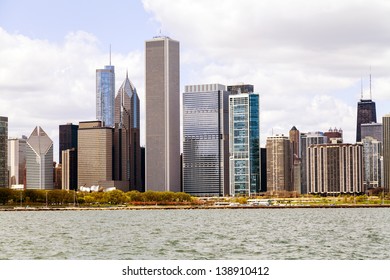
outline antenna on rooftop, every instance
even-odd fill
[[[372,100],[372,93],[371,78],[371,65],[370,68],[370,77],[369,75],[370,81],[369,80],[370,83],[370,100]]]
[[[111,43],[109,46],[109,64],[111,67]]]
[[[361,101],[363,98],[363,79],[361,76]]]

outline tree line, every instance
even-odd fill
[[[60,190],[14,190],[6,188],[0,188],[0,205],[42,205],[55,206],[75,204],[88,206],[89,205],[120,205],[124,204],[133,205],[170,205],[193,204],[197,204],[197,199],[186,193],[180,192],[166,192],[150,191],[142,192],[134,191],[124,192],[120,190],[115,190],[107,192],[80,192]]]

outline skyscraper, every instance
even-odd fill
[[[369,123],[365,124],[362,124],[361,127],[361,139],[363,139],[368,136],[372,137],[377,140],[381,142],[383,142],[383,128],[381,123]]]
[[[115,86],[115,77],[114,66],[109,65],[102,69],[97,69],[96,72],[96,119],[104,122],[104,126],[110,127],[114,127],[114,108]]]
[[[77,171],[77,159],[78,125],[74,125],[71,123],[67,123],[69,124],[59,126],[59,161],[61,165],[62,169],[62,189],[69,190],[77,190],[77,180],[78,176]],[[63,163],[63,155],[66,159]]]
[[[307,173],[308,189],[308,193],[338,194],[341,193],[361,193],[364,191],[363,186],[363,167],[362,152],[363,148],[361,144],[319,144],[317,145],[311,145],[307,150],[307,162],[308,168]]]
[[[146,101],[146,185],[147,190],[169,191],[180,191],[180,96],[179,92],[180,88],[180,73],[179,42],[166,37],[156,37],[152,40],[146,41],[145,46],[146,52],[145,56],[146,60],[146,81],[145,85]]]
[[[53,142],[41,127],[36,127],[29,137],[27,141],[26,154],[26,189],[39,189],[48,190],[53,189]]]
[[[231,195],[250,195],[259,193],[261,184],[260,179],[260,106],[259,93],[237,93],[229,96],[229,143],[230,165],[230,189]]]
[[[273,193],[277,193],[285,191],[292,191],[291,172],[292,165],[291,152],[291,144],[289,138],[283,135],[275,135],[277,136],[268,137],[266,143],[267,175],[267,192]]]
[[[7,161],[8,152],[7,148],[8,144],[8,117],[6,117],[0,116],[0,187],[8,187],[9,183],[8,180],[8,159]]]
[[[126,73],[126,78],[118,91],[115,101],[115,118],[114,141],[114,180],[123,181],[128,181],[130,190],[144,191],[141,178],[141,159],[140,136],[140,101],[136,89],[129,79]]]
[[[387,194],[390,190],[390,114],[386,114],[388,115],[383,116],[382,120],[383,128],[383,163],[384,189]]]
[[[62,151],[73,148],[77,149],[78,133],[78,125],[74,125],[71,123],[67,123],[69,124],[61,125],[59,127],[59,163],[62,163]]]
[[[221,196],[229,194],[229,152],[228,147],[229,143],[228,120],[228,102],[229,92],[226,91],[224,85],[216,84],[207,84],[205,85],[190,85],[185,87],[185,91],[183,95],[183,191],[192,195],[205,196]]]
[[[112,166],[113,134],[113,129],[109,127],[104,127],[101,121],[87,121],[79,123],[78,140],[78,185],[79,187],[83,186],[90,187],[94,185],[99,185],[99,181],[112,181]]]
[[[364,178],[364,191],[372,188],[376,188],[381,186],[382,171],[381,164],[382,146],[382,142],[379,141],[370,136],[366,136],[366,137],[362,139],[363,149]]]
[[[370,99],[362,99],[358,102],[357,111],[357,117],[356,138],[356,142],[360,142],[362,138],[361,137],[361,125],[363,124],[372,123],[372,122],[376,123],[376,109],[375,102],[374,102]]]
[[[22,138],[12,138],[8,139],[8,158],[9,178],[10,186],[15,185],[23,185],[25,180],[26,156],[26,143],[27,137],[22,135]]]

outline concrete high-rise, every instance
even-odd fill
[[[115,75],[114,66],[109,65],[102,69],[97,69],[96,72],[96,119],[103,122],[105,126],[110,127],[114,127],[114,108],[115,86]]]
[[[376,188],[381,186],[382,171],[381,164],[382,146],[382,142],[379,141],[370,136],[366,136],[366,137],[362,139],[363,149],[363,154],[364,176],[364,189],[365,191],[369,189]]]
[[[224,85],[216,84],[206,84],[204,85],[190,85],[185,87],[185,91],[183,95],[183,191],[192,195],[203,196],[220,196],[229,195],[229,157],[228,104],[229,93]]]
[[[26,153],[26,189],[38,189],[49,190],[53,189],[53,142],[41,127],[36,127],[27,140]]]
[[[78,187],[84,186],[86,187],[90,187],[94,185],[99,185],[99,181],[112,181],[113,136],[113,128],[103,126],[102,121],[87,121],[79,123],[78,140]]]
[[[361,124],[361,139],[363,139],[368,136],[373,138],[381,142],[383,142],[383,128],[381,123],[369,123],[365,124]]]
[[[7,161],[8,151],[7,147],[8,145],[8,117],[6,117],[0,116],[0,187],[8,187],[9,183],[8,180],[8,159]]]
[[[152,40],[146,41],[145,46],[146,52],[145,56],[146,60],[146,66],[145,70],[146,78],[145,86],[146,102],[146,189],[160,191],[180,191],[180,86],[180,51],[179,42],[166,37],[156,37]]]
[[[278,193],[286,191],[292,191],[291,169],[292,167],[291,148],[291,144],[289,138],[283,135],[275,135],[277,136],[268,137],[266,143],[267,175],[267,192],[274,193]]]
[[[386,114],[388,115],[383,116],[382,120],[383,128],[383,163],[384,189],[387,194],[390,190],[390,114]]]
[[[114,141],[114,180],[121,181],[129,181],[129,190],[133,190],[144,191],[144,186],[142,185],[141,170],[141,159],[140,136],[140,101],[136,89],[129,79],[126,73],[126,78],[118,91],[115,101],[115,118]]]
[[[9,180],[9,184],[11,188],[14,185],[25,185],[25,179],[26,157],[26,145],[27,137],[23,136],[22,138],[12,138],[8,139],[8,158]]]
[[[370,99],[362,99],[358,102],[357,111],[357,117],[356,138],[356,142],[360,142],[362,138],[361,137],[361,125],[364,124],[372,123],[372,122],[376,123],[377,119],[376,118],[376,109],[375,102],[374,102]]]
[[[260,153],[260,102],[258,93],[237,93],[229,96],[229,143],[230,165],[230,195],[254,195],[259,193],[261,184],[260,167],[261,158]]]
[[[307,172],[308,188],[308,193],[332,194],[347,193],[360,193],[364,192],[363,185],[363,167],[362,152],[363,148],[361,144],[320,144],[318,145],[311,145],[307,150],[307,162],[308,168]]]

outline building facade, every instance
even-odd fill
[[[29,137],[26,142],[26,189],[30,189],[53,190],[53,142],[46,133],[41,127],[36,127]]]
[[[362,124],[375,123],[377,122],[376,115],[376,107],[375,102],[374,102],[370,99],[362,99],[358,102],[357,111],[357,117],[356,138],[356,142],[360,142],[362,138],[361,135],[361,126]]]
[[[307,148],[313,145],[319,144],[323,144],[327,143],[327,138],[324,134],[323,132],[310,132],[308,133],[301,133],[300,136],[301,140],[300,141],[301,165],[301,192],[302,194],[306,194],[308,193],[307,172]]]
[[[291,145],[289,138],[283,135],[275,135],[277,136],[267,137],[266,146],[267,172],[267,192],[272,194],[276,194],[287,191],[292,191],[291,168],[292,168]]]
[[[340,127],[340,129],[334,128],[335,129],[330,128],[327,132],[324,132],[324,136],[328,137],[327,138],[327,143],[343,143],[343,131]]]
[[[390,190],[390,114],[386,114],[388,115],[383,116],[382,120],[383,128],[383,173],[384,183],[383,188],[384,186],[384,190],[387,194]]]
[[[102,121],[88,121],[79,123],[78,140],[78,187],[89,187],[99,185],[99,181],[111,181],[113,177],[112,171],[113,155],[113,128],[103,126]]]
[[[141,172],[141,159],[140,136],[140,101],[136,89],[129,79],[126,73],[126,79],[122,84],[115,98],[115,112],[114,147],[114,180],[121,181],[129,181],[129,190],[133,190],[144,191],[144,187],[142,183]]]
[[[363,183],[363,148],[361,144],[319,144],[317,145],[311,145],[307,150],[307,169],[308,193],[319,194],[362,193],[364,192]]]
[[[12,138],[8,139],[8,158],[9,180],[9,186],[11,187],[15,185],[25,185],[25,179],[26,157],[26,145],[27,137],[23,136],[22,138]]]
[[[179,42],[166,37],[156,37],[152,40],[146,41],[145,46],[146,52],[145,56],[146,60],[146,66],[145,73],[146,81],[145,85],[146,101],[145,107],[146,109],[146,189],[160,191],[180,191],[180,53]]]
[[[77,190],[77,182],[78,178],[77,169],[77,158],[78,136],[78,125],[74,125],[71,123],[59,126],[59,161],[61,165],[62,169],[62,185],[62,189],[69,190]],[[66,162],[63,162],[63,156],[66,156]]]
[[[228,147],[229,143],[228,120],[228,102],[229,93],[224,85],[216,84],[208,84],[206,85],[194,85],[186,86],[183,96],[183,191],[192,195],[201,196],[223,196],[229,194],[229,151]]]
[[[229,96],[229,144],[230,166],[230,191],[231,195],[251,195],[258,194],[261,188],[260,163],[261,163],[260,146],[260,102],[258,93],[237,93]]]
[[[8,117],[6,117],[0,116],[0,187],[8,187],[9,183],[8,180],[8,159],[7,161],[8,153],[8,148],[7,150],[8,142]]]
[[[381,123],[369,123],[365,124],[361,124],[361,139],[363,139],[368,136],[373,138],[381,142],[383,142],[383,127]]]
[[[97,69],[96,72],[96,119],[103,122],[104,126],[110,127],[114,127],[114,109],[115,87],[115,71],[114,66],[109,65],[102,69]]]
[[[374,138],[369,136],[362,139],[363,149],[364,179],[363,177],[364,191],[374,188],[381,187],[382,173],[381,163],[382,147],[382,143]]]

